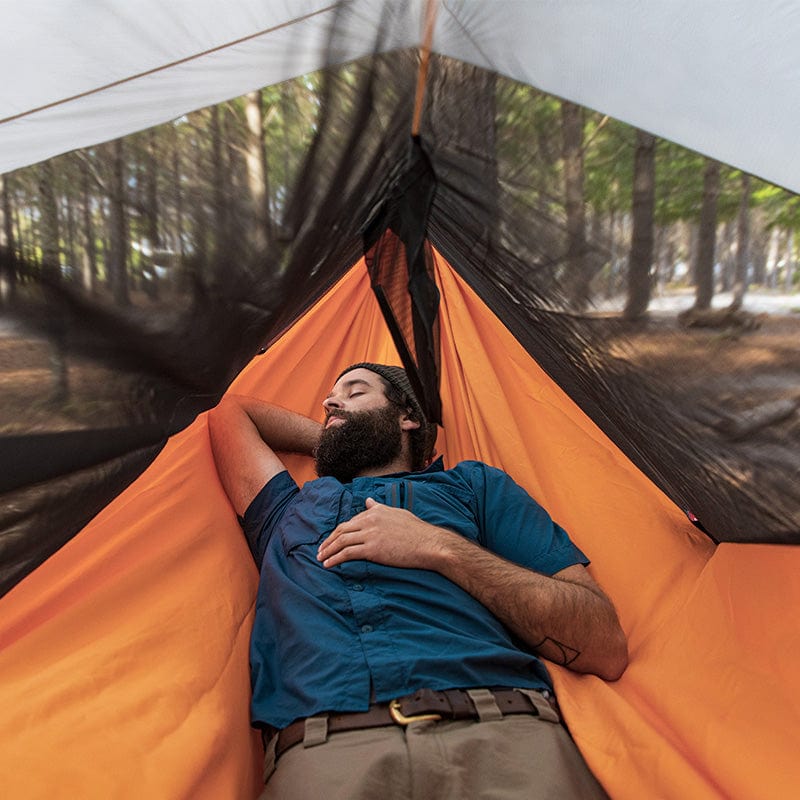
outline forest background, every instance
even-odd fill
[[[557,312],[584,316],[604,331],[610,351],[668,386],[673,403],[717,436],[751,448],[792,491],[800,473],[797,450],[800,397],[800,312],[798,246],[800,200],[790,192],[626,124],[495,75],[496,175],[532,213],[558,221],[548,278],[559,285]],[[100,362],[82,360],[59,347],[58,338],[37,335],[16,324],[16,313],[47,285],[61,285],[110,306],[175,314],[196,285],[223,286],[227,278],[225,267],[246,239],[250,248],[265,250],[281,238],[290,191],[315,132],[320,106],[321,76],[312,74],[183,116],[167,124],[0,176],[0,247],[6,254],[0,275],[0,430],[3,434],[91,427],[98,413],[116,409],[118,424],[145,417],[150,399]],[[746,298],[754,292],[782,296],[782,313],[769,315],[749,313]],[[678,298],[665,312],[655,312],[656,300]],[[356,65],[341,72],[344,80],[357,80]]]

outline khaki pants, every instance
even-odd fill
[[[590,800],[608,797],[588,769],[566,730],[560,724],[531,715],[513,715],[489,722],[466,721],[415,722],[406,727],[395,726],[335,733],[322,744],[309,747],[299,744],[283,753],[267,782],[261,800],[445,800],[545,798],[556,800]],[[273,767],[268,746],[267,773]]]

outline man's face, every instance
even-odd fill
[[[403,412],[389,402],[385,395],[382,378],[369,370],[361,368],[346,373],[336,382],[331,393],[323,402],[326,412],[324,428],[316,454],[317,475],[334,477],[343,482],[348,482],[360,474],[388,465],[400,456],[402,448],[402,425]]]

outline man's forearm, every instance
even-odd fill
[[[209,412],[208,423],[211,446],[220,480],[236,512],[242,515],[260,489],[274,476],[286,468],[275,452],[294,452],[311,456],[318,443],[321,430],[320,424],[299,414],[250,397],[232,395],[224,397],[217,407]]]
[[[519,638],[549,660],[580,672],[589,672],[609,680],[619,679],[627,664],[627,643],[612,604],[595,583],[590,586],[583,584],[585,570],[580,566],[564,571],[576,579],[545,576],[516,565],[457,535],[447,531],[448,537],[434,561],[436,570],[468,592],[485,606]]]
[[[251,397],[240,395],[231,395],[223,399],[220,408],[225,404],[235,405],[248,417],[257,430],[261,438],[273,451],[297,453],[312,456],[318,444],[322,428],[321,424],[300,414],[270,403]]]

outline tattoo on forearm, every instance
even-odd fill
[[[573,648],[550,637],[545,636],[539,643],[534,646],[534,649],[538,650],[548,643],[554,647],[560,654],[560,658],[552,658],[550,659],[564,666],[568,666],[576,660],[581,655],[581,651]]]

